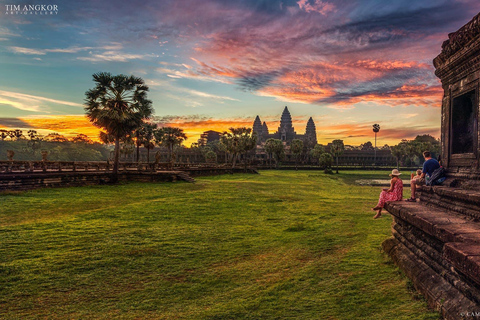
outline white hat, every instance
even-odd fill
[[[393,169],[391,174],[388,176],[398,176],[402,174],[397,170],[397,169]]]

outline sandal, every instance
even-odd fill
[[[416,202],[416,198],[408,198],[410,199],[406,199],[405,201],[410,202]]]

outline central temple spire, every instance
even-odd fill
[[[293,140],[296,136],[296,133],[292,125],[292,119],[289,111],[286,105],[285,108],[282,114],[279,128],[277,133],[278,133],[280,140],[285,141],[289,141]]]
[[[280,128],[284,128],[287,129],[292,128],[292,119],[289,111],[286,105],[282,114],[280,124]]]

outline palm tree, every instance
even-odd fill
[[[179,145],[185,140],[188,139],[186,135],[183,131],[183,129],[172,127],[164,127],[155,131],[154,135],[157,142],[161,145],[166,146],[169,152],[169,162],[173,164],[174,160],[173,153],[174,146]]]
[[[293,139],[290,147],[292,153],[295,157],[295,169],[298,170],[298,158],[301,153],[302,153],[304,145],[303,141],[298,139]]]
[[[396,159],[397,165],[397,170],[399,170],[399,163],[400,159],[404,156],[405,152],[405,149],[403,145],[400,144],[395,146],[390,147],[391,152],[392,156]]]
[[[271,161],[272,155],[275,155],[276,167],[278,167],[278,163],[284,156],[284,146],[282,140],[270,138],[266,140],[265,145],[265,150],[270,156],[270,167],[271,165]]]
[[[157,127],[155,124],[151,124],[145,122],[134,132],[136,148],[137,148],[136,153],[136,161],[139,162],[139,150],[142,145],[148,150],[147,161],[148,163],[150,149],[152,149],[152,142],[154,139],[154,133]]]
[[[246,158],[246,153],[251,150],[255,148],[257,139],[256,133],[252,132],[251,128],[240,127],[242,128],[229,128],[229,132],[224,132],[221,138],[222,143],[225,145],[227,151],[233,155],[232,167],[234,168],[237,160],[237,156],[243,152]]]
[[[336,172],[338,175],[338,157],[343,154],[344,150],[344,145],[343,140],[340,140],[338,139],[333,141],[330,150],[331,154],[336,158]]]
[[[377,134],[380,130],[380,125],[378,124],[374,124],[373,127],[373,131],[375,134],[375,139],[374,156],[374,164],[376,164],[376,150]]]
[[[131,134],[135,130],[147,119],[153,114],[152,102],[146,98],[149,89],[141,78],[133,76],[129,76],[121,74],[115,76],[107,72],[93,73],[93,80],[96,86],[86,92],[86,105],[85,110],[88,119],[96,126],[104,129],[108,135],[112,136],[115,142],[114,159],[114,163],[112,175],[112,182],[118,181],[118,169],[120,149],[120,140]]]

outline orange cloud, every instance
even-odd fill
[[[54,132],[58,133],[67,137],[72,137],[81,134],[87,135],[91,140],[98,141],[99,137],[100,129],[92,125],[90,121],[83,115],[65,115],[63,116],[48,116],[28,117],[20,118],[20,120],[27,124],[32,129],[36,130],[41,134],[46,134]]]

